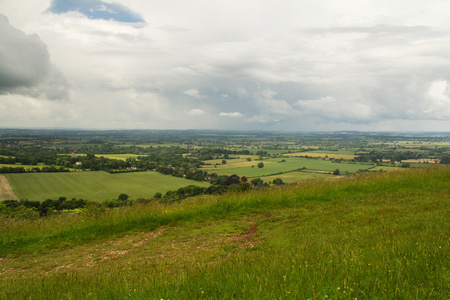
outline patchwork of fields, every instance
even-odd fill
[[[209,183],[195,181],[164,175],[154,172],[143,172],[112,174],[101,171],[95,172],[48,173],[9,174],[5,175],[18,198],[25,199],[43,201],[47,199],[56,199],[62,197],[100,201],[115,199],[122,193],[128,194],[131,199],[142,198],[150,198],[157,192],[164,193],[169,190],[174,190],[189,185],[195,185],[205,187],[209,186]]]
[[[277,158],[265,160],[263,162],[265,167],[261,168],[256,167],[258,162],[252,162],[254,167],[249,166],[226,169],[213,169],[218,174],[224,174],[229,175],[236,174],[240,176],[253,177],[260,177],[280,173],[284,173],[293,171],[304,168],[311,170],[324,171],[331,172],[338,169],[342,172],[356,172],[359,170],[367,170],[375,166],[373,165],[350,163],[335,163],[327,160],[309,159],[297,157],[288,157],[286,158]],[[281,161],[285,159],[285,163]]]

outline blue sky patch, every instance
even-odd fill
[[[48,11],[57,14],[61,14],[73,11],[79,12],[91,19],[96,19],[111,20],[129,23],[136,23],[145,22],[143,18],[136,13],[121,5],[113,3],[108,3],[98,0],[53,0]]]

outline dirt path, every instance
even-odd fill
[[[0,175],[0,201],[3,200],[19,200],[19,199],[15,194],[6,177],[2,175]]]

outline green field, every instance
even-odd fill
[[[41,169],[46,166],[49,166],[41,163],[40,163],[36,165],[23,165],[19,163],[15,163],[17,164],[0,164],[0,168],[3,167],[7,167],[18,168],[22,167],[26,170],[31,170],[33,168],[37,168]]]
[[[115,199],[122,193],[128,194],[131,199],[142,198],[150,198],[157,192],[164,193],[169,190],[174,190],[187,185],[209,186],[209,183],[200,182],[164,175],[154,172],[139,172],[112,174],[101,171],[96,172],[47,173],[13,174],[5,174],[11,186],[18,197],[22,199],[37,200],[42,201],[48,199],[56,199],[62,197],[100,201]]]
[[[264,160],[264,168],[259,168],[256,166],[258,162],[253,162],[256,167],[247,167],[227,169],[223,170],[219,169],[213,169],[218,174],[228,174],[226,175],[236,174],[240,176],[255,177],[259,177],[288,172],[304,168],[311,170],[326,171],[331,172],[338,168],[342,172],[347,172],[354,173],[361,169],[366,170],[372,168],[373,165],[354,164],[342,163],[333,163],[333,161],[292,157],[290,158],[279,158]],[[285,160],[285,162],[280,162],[281,160]]]
[[[298,172],[294,171],[295,172],[290,172],[276,175],[261,177],[261,179],[265,182],[271,182],[275,179],[280,178],[282,179],[284,183],[291,183],[309,179],[318,178],[333,178],[333,176],[332,175],[315,172],[301,172],[303,171]]]
[[[222,164],[223,158],[220,159],[206,160],[204,162],[209,165],[203,165],[201,169],[206,170],[219,170],[230,169],[246,167],[250,167],[253,165],[255,166],[260,162],[254,159],[258,159],[258,156],[244,155],[242,155],[238,157],[240,158],[226,159],[225,159],[227,163],[226,164]],[[251,161],[247,161],[247,157],[251,159]]]

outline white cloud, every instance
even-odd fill
[[[115,14],[118,13],[111,8],[109,8],[104,5],[101,5],[97,7],[97,10],[107,12],[113,14]]]
[[[184,94],[195,98],[201,98],[200,92],[196,89],[190,89],[185,91],[184,90]]]
[[[429,99],[426,106],[424,113],[430,114],[434,117],[438,119],[450,119],[450,87],[446,80],[437,80],[431,84],[429,91]]]
[[[205,114],[206,112],[204,110],[200,109],[196,108],[198,109],[194,109],[190,110],[188,114],[192,116],[200,116]]]
[[[244,117],[242,116],[244,115],[239,112],[221,112],[220,111],[219,116],[224,117],[228,117],[235,118]]]

